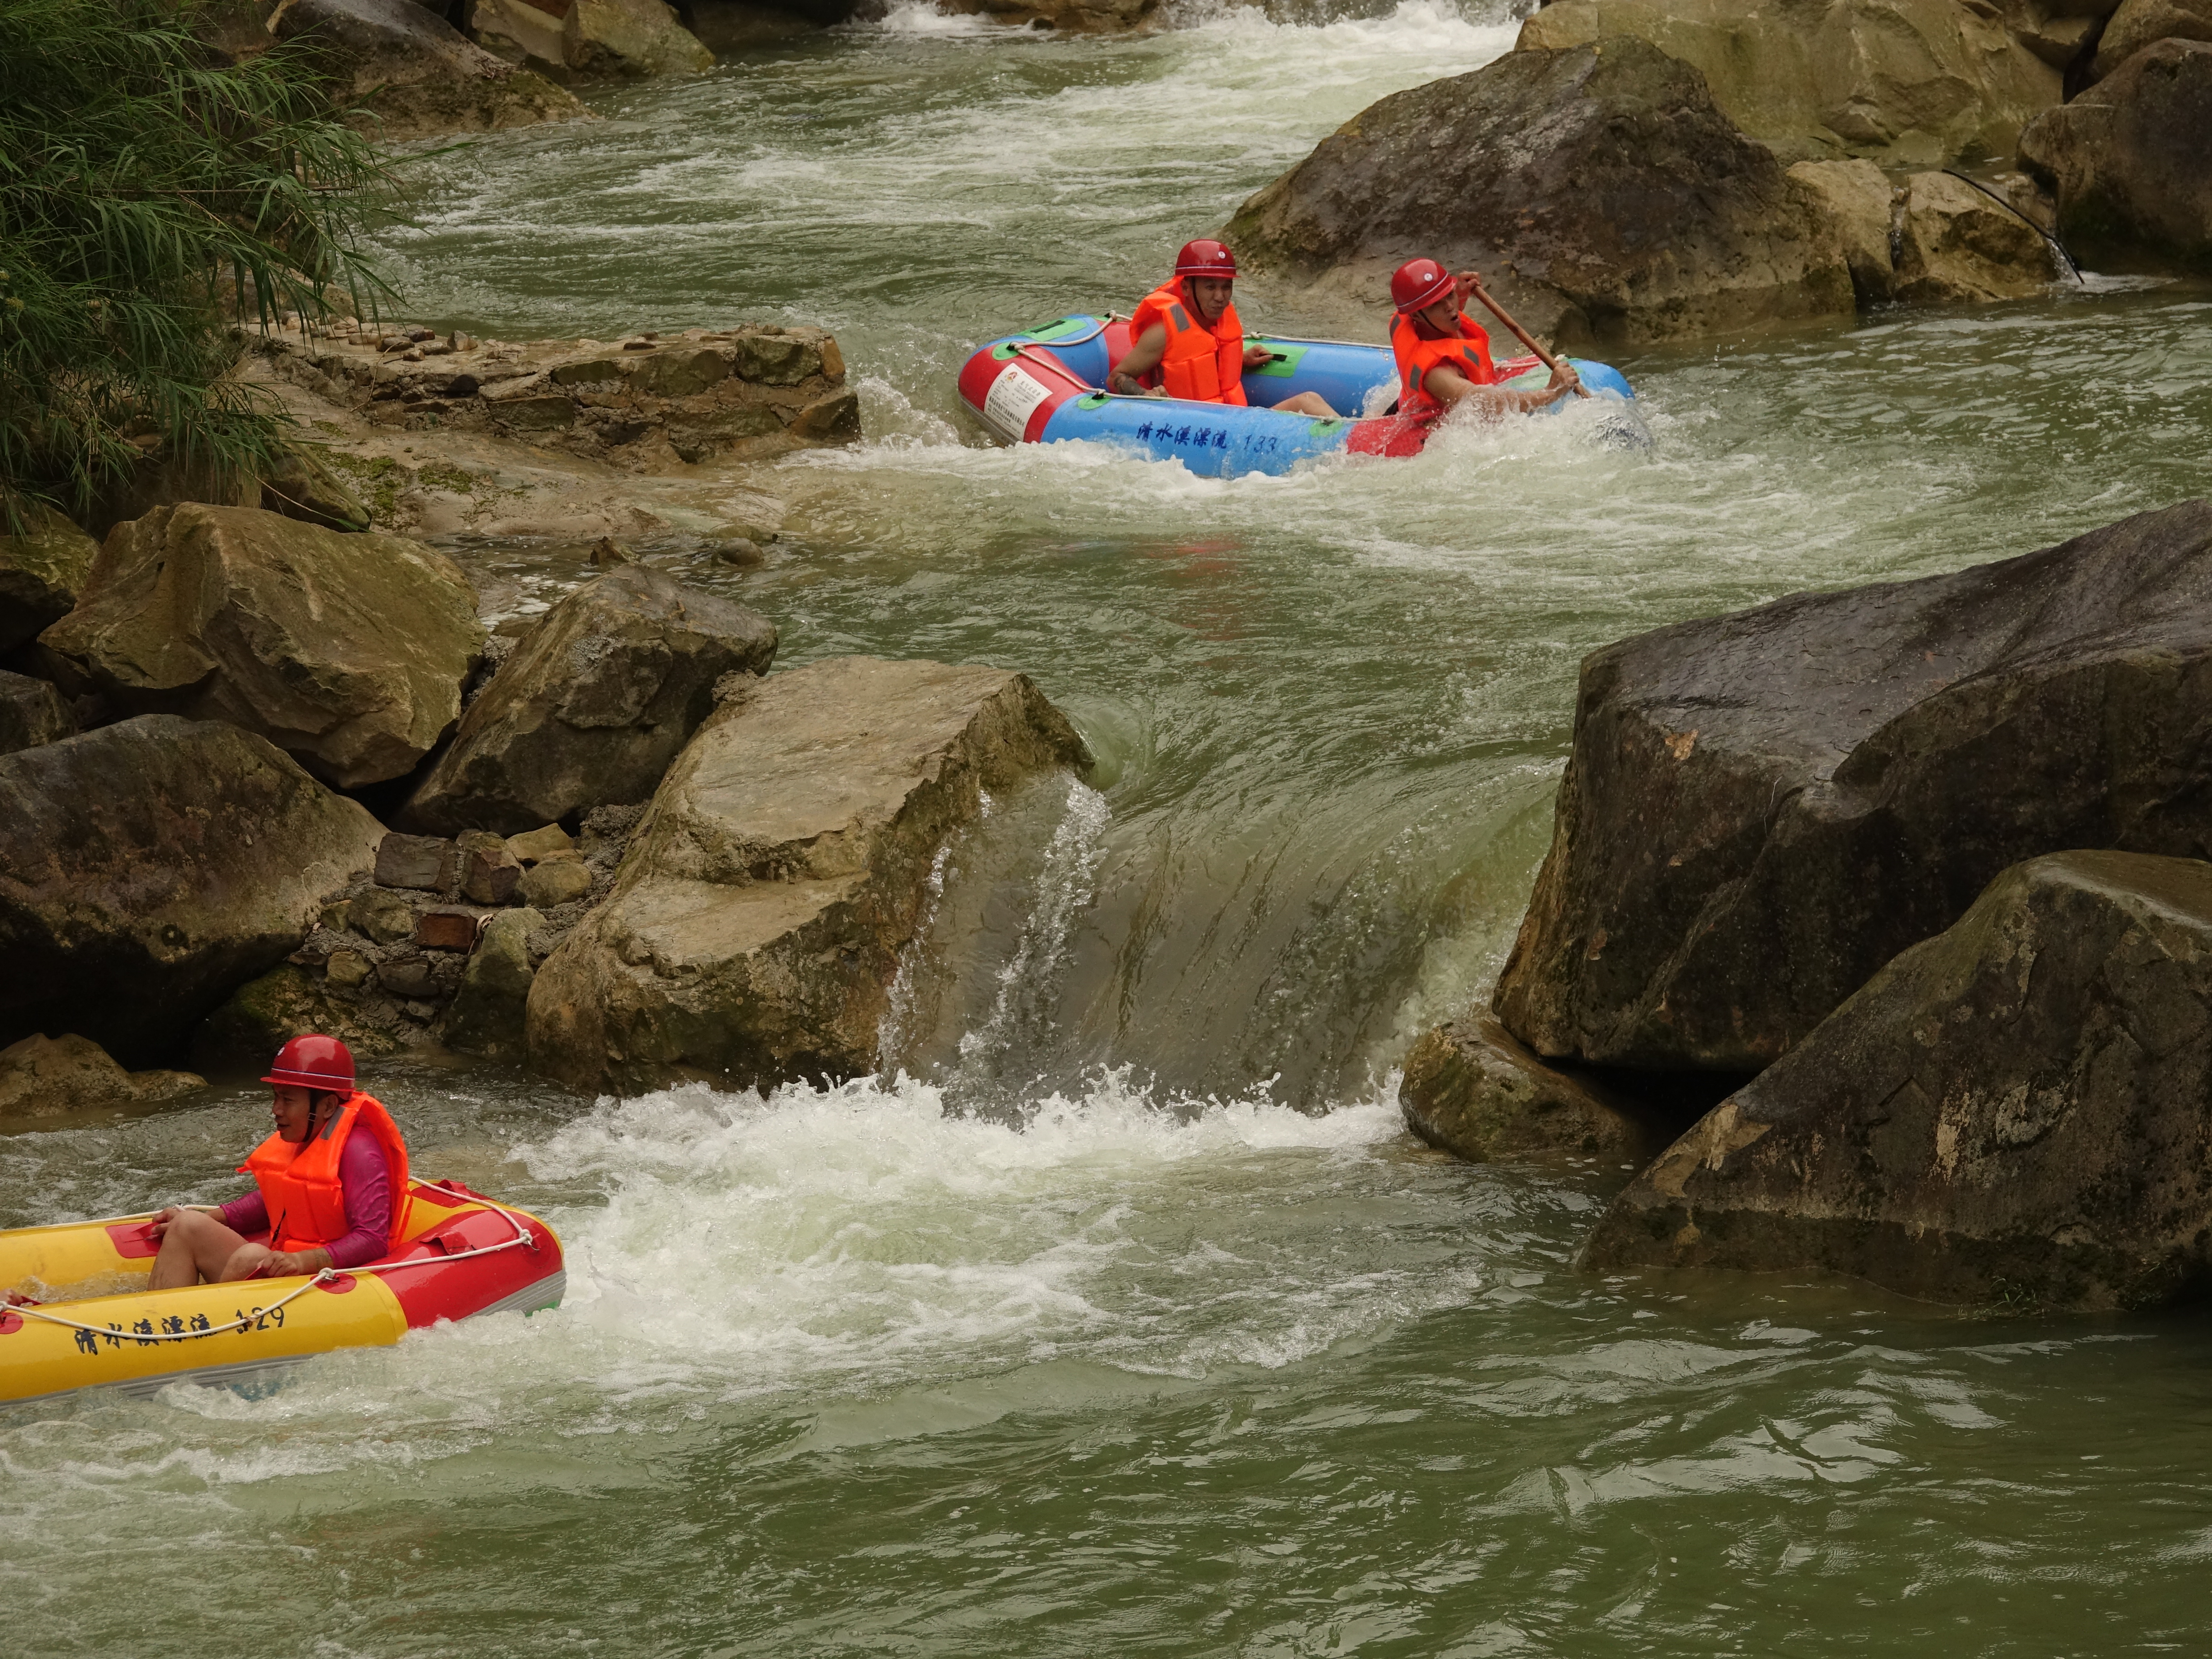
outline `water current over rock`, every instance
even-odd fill
[[[1644,455],[1593,446],[1582,417],[1449,431],[1421,459],[1218,483],[1089,447],[994,448],[957,416],[951,374],[976,340],[1072,310],[1132,306],[1172,252],[1377,95],[1486,62],[1512,26],[1415,4],[1297,26],[1241,14],[1135,40],[1053,40],[917,13],[752,54],[700,79],[593,91],[605,125],[502,135],[437,162],[437,189],[390,247],[413,313],[506,338],[772,319],[834,328],[862,386],[869,441],[747,475],[790,503],[789,538],[751,574],[651,553],[774,617],[787,665],[853,650],[1023,668],[1079,723],[1100,767],[1012,799],[946,856],[938,913],[892,1038],[907,1076],[759,1099],[693,1090],[593,1104],[500,1071],[410,1064],[377,1077],[423,1168],[540,1208],[571,1248],[567,1304],[319,1360],[265,1399],[200,1389],[0,1415],[0,1566],[15,1652],[717,1655],[2101,1653],[2199,1649],[2212,1628],[2195,1576],[2212,1547],[2212,1341],[2199,1322],[1958,1316],[1847,1285],[1739,1277],[1610,1282],[1566,1267],[1621,1171],[1478,1170],[1425,1152],[1399,1127],[1389,1072],[1414,1033],[1488,984],[1543,848],[1580,655],[1622,634],[1802,589],[1957,568],[2212,488],[2212,303],[2202,289],[2112,290],[1718,343],[1629,361],[1658,441]],[[228,1195],[264,1109],[245,1088],[191,1109],[11,1138],[0,1161],[0,1225]],[[580,568],[581,549],[456,549],[509,604],[541,605]],[[1257,327],[1345,329],[1255,282],[1238,304]]]

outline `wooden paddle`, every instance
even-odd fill
[[[1479,273],[1470,271],[1465,274],[1472,280],[1471,293],[1529,350],[1534,353],[1548,369],[1556,374],[1561,366],[1559,361],[1534,340],[1491,295],[1481,282]],[[1573,389],[1579,397],[1588,399],[1592,395],[1577,380]]]

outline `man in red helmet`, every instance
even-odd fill
[[[1454,276],[1434,259],[1418,258],[1402,264],[1391,278],[1391,294],[1397,314],[1390,338],[1401,380],[1399,412],[1420,419],[1434,420],[1471,397],[1479,406],[1497,412],[1531,412],[1575,392],[1579,383],[1572,368],[1562,362],[1544,389],[1519,391],[1497,386],[1486,331],[1465,314],[1461,307],[1480,285],[1480,275],[1470,270]]]
[[[336,1038],[310,1034],[287,1042],[264,1081],[272,1085],[275,1130],[240,1169],[254,1176],[258,1189],[213,1210],[171,1205],[153,1218],[151,1230],[161,1241],[149,1288],[158,1290],[259,1277],[284,1277],[357,1266],[388,1255],[404,1236],[410,1170],[404,1139],[382,1104],[357,1090],[350,1051]]]
[[[1243,327],[1231,299],[1237,268],[1232,252],[1218,240],[1202,239],[1186,244],[1178,255],[1173,278],[1140,301],[1131,325],[1132,349],[1111,368],[1106,389],[1124,395],[1144,395],[1155,386],[1173,398],[1239,405],[1248,403],[1241,381],[1243,372],[1269,361],[1266,347],[1245,344]],[[1336,412],[1316,393],[1304,392],[1271,406],[1285,412],[1331,419]]]

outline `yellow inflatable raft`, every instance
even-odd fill
[[[413,1328],[496,1311],[527,1312],[557,1304],[566,1284],[561,1243],[542,1219],[496,1204],[455,1183],[411,1182],[404,1243],[381,1261],[344,1271],[154,1291],[145,1288],[156,1247],[145,1215],[0,1231],[0,1289],[36,1299],[32,1305],[0,1308],[0,1402],[26,1403],[99,1386],[144,1394],[183,1379],[257,1385],[314,1355],[343,1347],[391,1345]]]

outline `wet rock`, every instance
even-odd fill
[[[714,67],[714,55],[680,24],[674,9],[659,0],[571,0],[561,26],[563,58],[569,68],[580,73],[595,75],[653,76],[701,72]]]
[[[529,999],[532,1063],[581,1088],[634,1091],[698,1078],[727,1087],[765,1085],[799,1076],[848,1076],[875,1068],[878,1035],[901,951],[921,923],[932,860],[949,833],[979,815],[984,789],[999,790],[1039,769],[1088,763],[1075,732],[1024,675],[986,668],[845,657],[764,679],[752,697],[720,708],[674,763],[630,842],[611,892],[540,967]]]
[[[593,885],[592,873],[580,855],[570,854],[539,861],[524,873],[517,891],[523,903],[541,910],[550,910],[588,896]]]
[[[549,612],[468,709],[454,738],[408,803],[402,818],[417,828],[446,831],[467,826],[517,834],[602,804],[642,802],[711,708],[715,680],[732,670],[763,673],[774,656],[777,632],[759,615],[642,565],[620,567],[571,593]]]
[[[2166,38],[2212,42],[2212,0],[2123,0],[2100,35],[2092,75],[2100,80],[2112,74],[2138,52]]]
[[[324,980],[297,965],[284,963],[238,988],[207,1019],[192,1038],[192,1064],[209,1073],[260,1073],[287,1040],[313,1032],[339,1037],[360,1059],[391,1054],[401,1046],[396,1018],[387,1011],[380,1018],[352,997],[331,994]]]
[[[99,1042],[127,1065],[156,1060],[234,988],[294,951],[328,894],[369,864],[382,830],[361,805],[331,793],[265,740],[224,724],[147,715],[0,758],[0,1042],[41,1031],[74,1030]]]
[[[1894,297],[1897,280],[1892,250],[1892,232],[1896,187],[1875,164],[1867,160],[1802,161],[1788,168],[1789,177],[1803,188],[1841,246],[1860,304],[1875,304]]]
[[[2021,297],[2042,291],[2062,275],[2046,239],[2021,215],[1948,173],[1917,173],[1907,180],[1899,217],[1895,296],[1916,303],[1974,302]]]
[[[2059,237],[2082,263],[2112,270],[2212,271],[2212,44],[2166,39],[2143,49],[2074,100],[2039,118],[2021,134],[2020,155],[2023,167],[2055,191]]]
[[[1698,68],[1719,108],[1747,134],[1789,161],[1857,155],[1898,166],[1936,166],[2008,156],[2024,123],[2060,100],[2060,75],[2012,36],[1994,8],[1972,8],[1948,0],[1765,0],[1754,8],[1737,0],[1559,0],[1530,15],[1518,39],[1522,48],[1565,50],[1610,36],[1637,37]]]
[[[741,568],[757,568],[764,563],[764,554],[757,544],[748,538],[732,537],[712,544],[705,551],[718,562]]]
[[[1250,262],[1380,295],[1393,266],[1416,253],[1479,267],[1523,324],[1568,343],[1632,343],[1729,330],[1760,321],[1851,312],[1856,301],[1842,253],[1772,154],[1744,137],[1714,105],[1698,71],[1642,40],[1624,37],[1559,52],[1515,52],[1480,70],[1397,93],[1369,107],[1322,142],[1310,158],[1243,204],[1225,234]]]
[[[187,1072],[160,1070],[128,1073],[97,1044],[82,1036],[68,1035],[51,1039],[39,1033],[0,1049],[0,1128],[14,1127],[25,1121],[105,1107],[163,1103],[205,1086],[205,1079]]]
[[[949,0],[940,9],[951,14],[980,15],[1001,24],[1024,27],[1044,27],[1063,33],[1120,33],[1156,26],[1164,19],[1164,0]]]
[[[111,532],[75,609],[40,639],[119,711],[222,720],[267,738],[323,780],[349,789],[411,771],[459,715],[459,692],[483,638],[471,585],[448,558],[418,543],[388,535],[345,535],[258,510],[185,503],[158,509]]]
[[[2055,548],[1941,576],[1785,599],[1728,617],[1664,628],[1593,653],[1583,664],[1572,754],[1559,791],[1553,840],[1492,1005],[1503,1025],[1540,1055],[1657,1071],[1754,1072],[1780,1058],[1899,951],[1948,927],[2007,866],[2054,849],[2102,847],[2197,857],[2212,849],[2212,502],[2199,501],[2130,518]]]
[[[100,550],[98,542],[52,508],[25,507],[26,526],[22,535],[0,534],[0,652],[9,652],[34,638],[41,630],[67,614],[74,606]],[[5,532],[6,520],[0,518],[0,532]]]
[[[332,98],[348,110],[349,120],[380,137],[396,140],[446,133],[503,130],[549,121],[591,118],[574,94],[491,54],[463,36],[437,12],[408,0],[282,0],[269,17],[269,31],[282,41],[298,40],[316,55],[333,78]]]
[[[545,919],[533,908],[508,910],[491,919],[465,969],[459,985],[439,1025],[440,1040],[456,1051],[488,1058],[520,1060],[526,1050],[526,1003],[534,975],[529,951],[529,938]]]
[[[1605,1085],[1545,1066],[1492,1019],[1480,1016],[1435,1027],[1417,1041],[1405,1061],[1398,1100],[1410,1131],[1431,1145],[1475,1163],[1538,1161],[1567,1156],[1586,1156],[1642,1164],[1666,1143],[1647,1116]]]
[[[1700,1121],[1617,1198],[1585,1249],[1584,1264],[1601,1272],[1638,1267],[1831,1269],[1942,1301],[2032,1301],[2076,1309],[2132,1308],[2201,1297],[2212,1288],[2212,865],[2131,854],[2078,851],[2047,855],[2007,870],[1953,927],[1901,953],[1784,1058]]]
[[[57,689],[46,681],[0,671],[0,756],[55,741],[76,734],[77,725]]]

